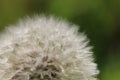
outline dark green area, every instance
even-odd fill
[[[3,30],[5,26],[9,25],[14,23],[20,19],[26,16],[29,16],[35,14],[44,14],[48,15],[50,14],[67,19],[69,21],[78,25],[80,25],[80,31],[82,31],[86,33],[91,42],[89,43],[94,46],[94,49],[93,50],[95,55],[96,61],[101,72],[99,76],[100,79],[103,80],[120,80],[120,36],[120,0],[0,0],[0,30]]]

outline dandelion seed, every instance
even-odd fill
[[[97,70],[96,65],[93,61],[92,52],[91,53],[91,48],[92,47],[88,46],[88,41],[86,37],[83,33],[78,33],[78,30],[76,25],[69,24],[68,22],[58,19],[51,17],[40,17],[39,16],[32,18],[28,18],[25,20],[19,22],[18,24],[10,26],[0,35],[0,80],[93,80],[97,79],[95,78],[99,71]]]

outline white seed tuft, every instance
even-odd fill
[[[92,47],[88,46],[88,41],[86,37],[83,33],[78,33],[77,25],[73,25],[65,21],[51,17],[40,17],[38,16],[33,18],[28,18],[22,21],[15,25],[9,26],[5,31],[1,33],[0,38],[0,80],[95,80],[95,78],[99,71],[96,69],[96,65],[93,61],[92,52],[91,53],[91,48]]]

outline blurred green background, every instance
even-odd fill
[[[100,73],[98,77],[101,79],[99,80],[120,80],[120,0],[0,0],[0,30],[3,30],[5,26],[9,25],[14,23],[20,19],[26,16],[29,16],[37,13],[38,14],[44,14],[48,15],[50,14],[67,19],[69,21],[75,24],[80,25],[80,31],[82,31],[86,33],[88,37],[91,41],[90,44],[94,46],[94,48],[93,50],[95,55],[96,63],[98,63],[98,68],[100,69]]]

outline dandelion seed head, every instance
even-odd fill
[[[21,21],[15,25],[9,26],[9,27],[5,29],[5,31],[1,33],[0,38],[0,80],[95,80],[95,78],[99,72],[97,69],[97,65],[93,62],[94,60],[92,56],[91,46],[88,46],[88,42],[89,42],[85,35],[82,33],[78,33],[78,26],[71,24],[66,21],[65,21],[51,17],[41,17],[38,16],[33,18],[28,18],[24,20]]]

